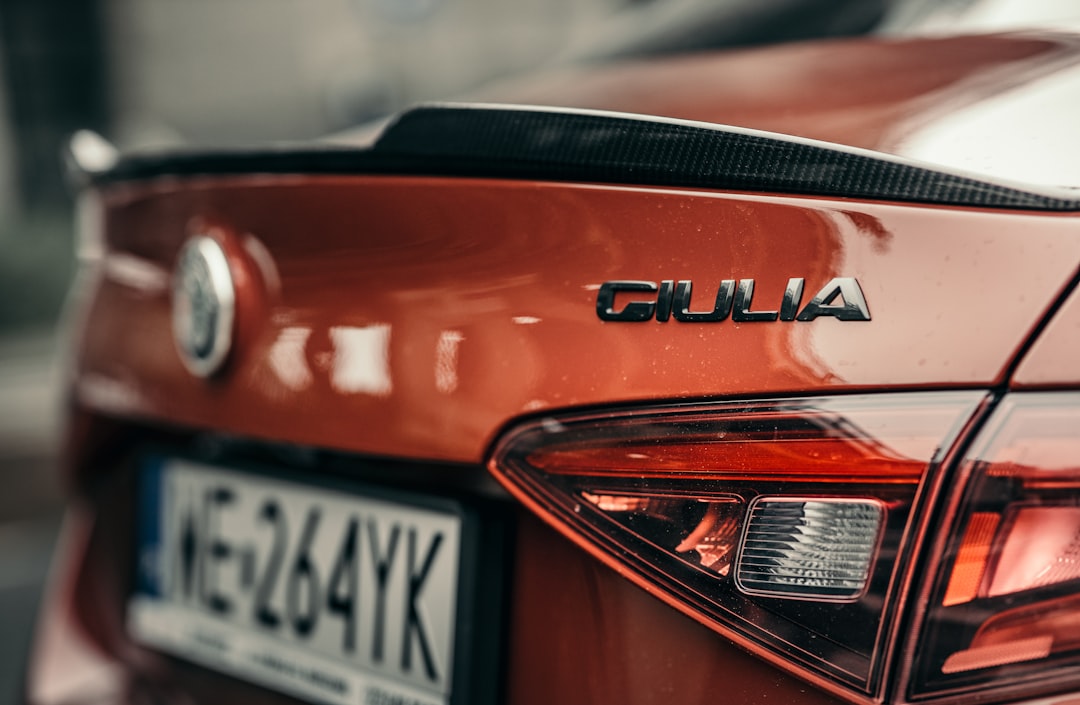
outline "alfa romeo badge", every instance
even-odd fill
[[[222,366],[231,348],[235,310],[235,291],[225,252],[215,240],[203,235],[197,235],[189,240],[183,247],[178,258],[173,283],[172,322],[175,343],[183,363],[192,374],[202,377],[209,377]]]

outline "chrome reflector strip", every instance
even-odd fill
[[[848,600],[857,598],[865,590],[884,516],[882,505],[874,501],[831,499],[789,499],[763,498],[754,502],[740,548],[736,574],[736,584],[744,593],[821,600]]]

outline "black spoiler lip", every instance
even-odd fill
[[[396,175],[515,179],[731,190],[977,207],[1053,211],[1080,211],[1080,190],[1048,188],[987,178],[869,150],[738,127],[625,113],[528,106],[447,103],[422,105],[395,116],[371,145],[362,147],[330,143],[309,143],[248,150],[135,154],[122,157],[106,170],[74,173],[74,182],[95,186],[160,178],[249,175]]]

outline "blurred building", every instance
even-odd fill
[[[36,208],[64,200],[56,153],[64,136],[83,126],[99,131],[123,147],[150,147],[181,144],[237,144],[306,138],[349,126],[418,100],[444,98],[487,80],[539,65],[564,48],[569,29],[606,14],[622,3],[616,0],[320,0],[4,0],[0,5],[0,64],[4,86],[0,106],[0,217],[19,207]]]
[[[350,126],[418,100],[446,98],[480,82],[541,64],[561,49],[569,28],[606,11],[614,0],[518,0],[510,3],[497,0],[222,0],[107,0],[102,7],[108,42],[108,69],[111,86],[112,137],[122,145],[147,146],[176,143],[237,144],[310,137]]]

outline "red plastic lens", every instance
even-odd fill
[[[1076,668],[1080,663],[1080,493],[1080,394],[1074,393],[1011,394],[1001,402],[961,468],[958,498],[940,567],[931,567],[931,574],[939,576],[930,594],[926,624],[918,640],[912,697],[965,693],[988,689],[1033,694],[1080,683]]]
[[[1009,528],[1000,543],[992,578],[987,581],[986,593],[989,598],[1073,580],[1080,578],[1080,507],[1068,506],[1032,506],[1015,508],[1008,520]]]
[[[496,450],[490,468],[514,494],[575,541],[667,602],[763,655],[838,692],[879,693],[883,649],[893,628],[897,594],[911,548],[912,516],[932,468],[943,457],[983,396],[967,392],[876,395],[674,406],[542,419],[511,432]]]

